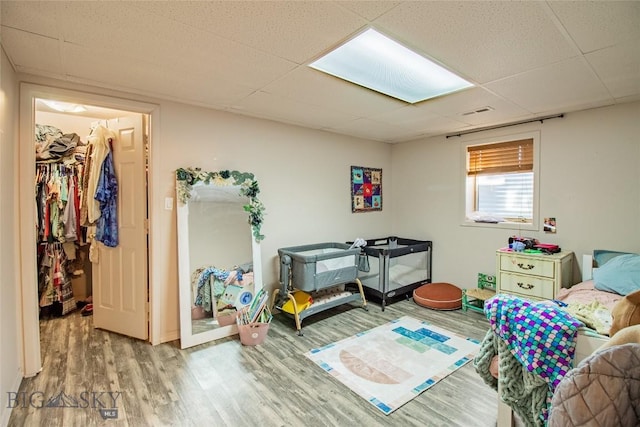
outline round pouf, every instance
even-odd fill
[[[420,286],[413,291],[413,300],[419,305],[428,308],[438,310],[454,310],[462,308],[462,290],[453,284],[447,283],[432,283]]]

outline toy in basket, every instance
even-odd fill
[[[272,318],[272,314],[267,306],[268,295],[262,288],[258,293],[250,305],[239,311],[236,318],[240,340],[243,345],[249,346],[262,344],[267,335],[270,322]]]

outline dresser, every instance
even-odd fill
[[[573,285],[572,279],[573,267],[573,252],[562,252],[550,255],[521,252],[513,252],[498,250],[496,256],[496,287],[497,293],[503,293],[534,300],[555,299],[561,287],[569,287]]]

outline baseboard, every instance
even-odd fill
[[[0,405],[0,427],[7,427],[8,425],[12,409],[4,405]],[[7,391],[13,391],[17,392],[21,384],[23,377],[21,371],[17,371],[12,387]]]

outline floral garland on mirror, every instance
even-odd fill
[[[258,243],[266,237],[260,233],[264,215],[264,206],[257,196],[260,192],[258,183],[255,179],[253,174],[246,172],[230,171],[226,170],[214,172],[210,172],[202,171],[201,168],[180,168],[176,170],[178,201],[185,205],[191,196],[191,192],[193,185],[199,182],[206,184],[212,183],[219,186],[236,185],[240,186],[240,195],[248,197],[249,203],[243,206],[244,210],[250,215],[248,221],[252,228],[252,233],[255,239]]]

